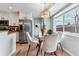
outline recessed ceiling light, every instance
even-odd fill
[[[9,6],[9,9],[12,9],[12,6]]]

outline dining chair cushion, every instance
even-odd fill
[[[46,35],[44,41],[43,40],[43,45],[42,50],[46,51],[47,52],[52,52],[56,51],[57,46],[57,42],[58,38],[57,40],[58,34],[53,34],[51,35]]]
[[[26,32],[27,38],[29,44],[36,43],[38,44],[39,43],[37,38],[32,38],[29,33],[30,32]]]

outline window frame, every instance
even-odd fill
[[[65,32],[65,28],[64,24],[65,20],[64,18],[66,13],[70,12],[77,9],[77,7],[79,12],[79,6],[76,7],[72,9],[71,9],[65,13],[64,12],[61,16],[60,14],[59,16],[54,18],[54,20],[62,16],[63,18],[62,17],[63,23],[63,32]],[[78,22],[75,22],[74,26],[75,24],[75,33],[77,33],[77,29],[76,24]],[[69,30],[68,32],[70,32]],[[74,18],[74,20],[75,20],[75,19]],[[56,25],[55,24],[55,26],[56,26]],[[55,29],[56,29],[56,28],[55,27]]]

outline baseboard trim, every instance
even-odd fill
[[[9,55],[9,56],[16,56],[16,52],[17,51],[12,51]],[[14,54],[15,54],[15,55],[14,55]]]
[[[71,56],[76,56],[67,50],[67,49],[63,48],[63,50]]]

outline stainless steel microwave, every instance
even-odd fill
[[[9,26],[9,20],[0,20],[0,26]]]

